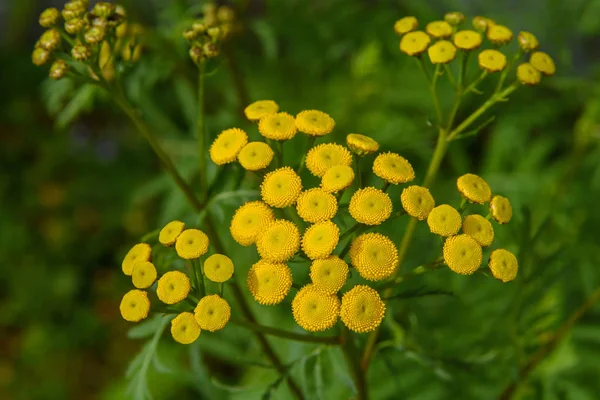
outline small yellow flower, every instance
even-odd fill
[[[349,187],[352,183],[354,179],[354,170],[349,166],[343,165],[339,165],[330,168],[326,171],[321,180],[321,188],[327,192],[336,193]]]
[[[421,31],[414,31],[410,32],[403,36],[400,42],[400,50],[404,53],[410,56],[416,56],[421,54],[425,52],[431,41],[431,38],[425,32]]]
[[[166,304],[176,304],[186,299],[190,291],[191,287],[190,281],[187,275],[180,271],[169,271],[162,276],[158,281],[156,293],[159,300]]]
[[[135,289],[129,291],[124,295],[120,304],[120,312],[123,318],[124,319],[131,322],[138,322],[147,317],[150,310],[150,303],[147,292]]]
[[[376,290],[366,285],[357,285],[353,288],[344,294],[342,298],[340,313],[341,320],[345,324],[347,328],[355,332],[364,333],[374,331],[381,323],[385,314],[386,307]]]
[[[448,22],[444,21],[434,21],[427,24],[425,29],[428,34],[435,38],[446,38],[451,36],[453,32],[452,26]]]
[[[543,74],[549,76],[554,74],[556,69],[553,59],[546,53],[538,51],[532,54],[530,58],[530,64],[536,69]]]
[[[497,249],[491,253],[488,265],[494,277],[499,280],[506,283],[515,279],[518,272],[518,261],[514,254],[504,249]]]
[[[402,35],[415,30],[418,26],[418,22],[416,18],[412,16],[407,16],[409,17],[404,17],[396,21],[394,25],[394,30],[398,35]]]
[[[296,117],[296,126],[299,131],[311,136],[323,136],[328,134],[335,128],[335,121],[327,114],[321,111],[315,110],[306,110],[299,113]]]
[[[218,295],[209,295],[201,298],[194,311],[195,319],[202,330],[206,330],[212,332],[222,329],[228,322],[231,316],[231,309],[227,301]]]
[[[184,312],[177,315],[171,322],[171,333],[174,340],[179,343],[184,344],[192,344],[200,335],[201,329],[195,318],[194,314],[190,312]]]
[[[306,166],[312,174],[318,177],[322,177],[329,168],[338,165],[342,165],[351,166],[352,162],[352,156],[348,149],[338,144],[332,143],[324,143],[311,148],[308,153],[306,159]]]
[[[463,30],[455,33],[453,40],[456,47],[462,50],[473,50],[479,47],[482,42],[482,38],[480,33],[472,30]]]
[[[479,67],[489,72],[497,72],[501,71],[506,67],[507,63],[506,56],[502,53],[496,50],[492,49],[488,49],[481,51],[478,56]]]
[[[302,182],[300,176],[298,176],[294,170],[289,167],[283,167],[268,173],[265,177],[261,185],[261,195],[264,202],[273,207],[282,208],[293,205],[296,201],[302,190]]]
[[[299,249],[300,245],[300,235],[297,226],[288,220],[275,220],[268,225],[264,232],[259,235],[257,243],[257,250],[261,257],[267,261],[274,262],[284,262],[292,258]]]
[[[303,192],[298,196],[296,206],[298,214],[305,222],[315,223],[330,220],[335,216],[338,206],[336,198],[330,193],[320,188],[312,188]]]
[[[295,119],[292,115],[284,112],[280,112],[278,113],[268,115],[260,119],[258,129],[262,136],[273,140],[280,141],[292,139],[296,135],[297,131]]]
[[[274,214],[271,208],[261,201],[254,201],[246,203],[237,209],[232,219],[230,227],[230,231],[233,238],[236,242],[243,246],[249,246],[255,243],[258,237],[275,218]]]
[[[41,36],[37,44],[41,47],[51,52],[55,50],[60,46],[61,42],[61,36],[58,30],[54,29],[47,29]]]
[[[340,312],[340,301],[336,295],[332,295],[320,290],[309,284],[300,289],[292,301],[292,310],[293,316],[299,326],[308,331],[313,332],[318,332],[326,330],[332,327],[337,322]]]
[[[157,271],[155,267],[151,262],[147,261],[140,261],[135,263],[132,273],[132,281],[135,287],[141,289],[145,289],[150,287],[156,281],[157,277]]]
[[[238,161],[243,168],[250,171],[258,171],[268,167],[274,157],[274,153],[270,146],[263,142],[251,142],[244,146],[238,155]]]
[[[505,26],[501,25],[494,25],[489,27],[487,31],[487,38],[493,43],[498,45],[502,45],[507,43],[512,40],[513,34],[511,30]]]
[[[491,190],[487,182],[480,177],[474,174],[470,173],[463,175],[457,179],[457,188],[463,197],[469,201],[474,203],[483,204],[489,202],[491,197]]]
[[[511,220],[513,212],[511,204],[507,197],[496,195],[491,199],[489,207],[491,215],[494,220],[501,224],[506,224]]]
[[[280,263],[271,263],[264,260],[260,260],[251,267],[248,273],[247,280],[247,285],[253,297],[259,304],[266,305],[272,305],[281,303],[289,292],[292,284],[292,274],[291,270],[286,264]]]
[[[454,236],[460,230],[462,221],[461,215],[456,209],[449,205],[444,204],[436,207],[430,212],[427,218],[427,222],[431,232],[444,237]]]
[[[129,276],[132,275],[133,269],[136,262],[141,261],[151,261],[151,247],[145,243],[141,243],[137,244],[131,248],[124,258],[122,264],[122,270],[124,274]]]
[[[521,63],[517,68],[516,74],[518,79],[522,84],[527,85],[535,85],[539,84],[541,80],[541,76],[540,72],[529,63]]]
[[[337,225],[330,221],[326,221],[317,223],[309,227],[305,232],[302,239],[302,248],[306,255],[312,260],[326,258],[331,254],[337,245],[339,240],[339,229]]]
[[[522,50],[526,52],[530,52],[535,50],[539,47],[539,43],[535,35],[530,32],[523,31],[518,34],[517,38],[519,46]]]
[[[459,274],[466,275],[472,274],[480,267],[482,260],[482,249],[475,239],[470,236],[465,234],[461,234],[447,239],[444,244],[443,251],[443,257],[445,262],[451,270]]]
[[[475,30],[482,33],[486,32],[488,29],[496,24],[494,20],[484,17],[480,16],[476,16],[475,18],[474,16],[472,23]]]
[[[372,281],[379,281],[388,278],[394,272],[398,265],[398,253],[395,245],[389,238],[381,234],[371,232],[359,236],[353,240],[349,253],[351,262],[361,276],[365,279]]]
[[[356,221],[368,225],[379,225],[390,217],[392,210],[392,202],[388,194],[374,187],[367,187],[362,189],[358,189],[351,197],[349,205],[349,213]]]
[[[314,260],[310,267],[310,277],[314,287],[329,294],[335,294],[340,290],[347,280],[349,269],[347,263],[337,256],[333,255],[326,258]]]
[[[247,118],[251,121],[257,121],[266,116],[277,113],[279,110],[278,104],[271,100],[261,100],[253,103],[248,106],[243,110]]]
[[[234,162],[242,148],[248,143],[248,136],[243,130],[236,128],[231,128],[220,133],[211,145],[209,152],[211,159],[216,165],[221,165]]]
[[[379,149],[379,143],[372,138],[365,135],[352,133],[347,135],[346,140],[347,145],[351,151],[360,156],[363,156],[377,152]]]
[[[57,24],[60,18],[60,13],[58,9],[54,8],[46,8],[40,15],[39,19],[39,23],[42,27],[46,28],[50,28],[56,24]]]
[[[231,259],[225,255],[219,254],[214,254],[208,257],[204,263],[204,273],[208,279],[214,282],[220,283],[225,282],[231,278],[234,272],[234,265]]]
[[[420,220],[425,220],[431,211],[435,206],[435,202],[429,190],[425,187],[413,185],[404,189],[401,195],[401,202],[404,209],[409,215]]]
[[[375,175],[387,182],[394,184],[406,183],[412,181],[415,177],[414,171],[412,165],[403,157],[395,153],[387,152],[388,153],[383,153],[377,156],[373,164],[373,171]]]
[[[449,12],[444,15],[444,20],[450,24],[455,26],[460,24],[464,21],[465,17],[462,13],[458,12]]]
[[[462,229],[463,233],[469,235],[478,242],[481,246],[485,247],[491,245],[494,239],[494,231],[490,221],[480,215],[474,214],[476,215],[470,215],[466,217],[463,222]]]
[[[440,40],[428,48],[428,53],[429,57],[432,64],[445,64],[451,62],[456,56],[456,47],[450,42],[446,40]]]
[[[186,229],[178,237],[175,244],[175,248],[178,256],[186,260],[197,259],[208,252],[209,240],[206,234],[200,230],[196,229]]]
[[[176,241],[179,236],[185,228],[185,225],[182,221],[174,220],[165,225],[162,229],[159,234],[159,242],[165,246],[172,246]]]

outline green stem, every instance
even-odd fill
[[[387,192],[388,188],[389,188],[390,184],[388,181],[384,181],[384,183],[381,190],[384,192]]]
[[[362,187],[362,183],[361,164],[361,156],[357,155],[356,156],[356,177],[358,188],[359,189],[363,188]]]
[[[198,281],[198,286],[199,296],[203,297],[206,296],[206,289],[204,280],[204,276],[200,259],[196,259],[194,264],[195,268],[195,272],[197,281]]]
[[[363,372],[360,365],[360,357],[350,332],[344,325],[341,325],[342,350],[347,364],[350,371],[357,390],[358,400],[368,400],[368,394],[366,380],[366,371]]]
[[[306,334],[300,334],[273,327],[266,326],[253,322],[235,319],[232,319],[230,322],[235,325],[249,329],[255,332],[259,332],[285,339],[309,343],[317,343],[333,345],[340,345],[340,338],[337,336],[330,336],[326,337],[314,336]]]
[[[196,120],[198,147],[200,184],[201,194],[201,199],[202,203],[205,203],[208,196],[208,189],[206,169],[207,162],[206,145],[205,118],[205,78],[204,74],[205,66],[205,61],[203,60],[197,64],[198,70],[197,106],[197,122]]]
[[[437,121],[438,125],[442,123],[442,113],[441,108],[437,94],[436,89],[437,80],[439,75],[440,68],[441,64],[437,64],[435,68],[433,77],[431,79],[428,74],[422,57],[417,57],[417,62],[419,67],[423,73],[428,82],[429,91],[432,97],[433,102]]]
[[[303,170],[305,166],[306,157],[309,150],[313,147],[316,140],[316,136],[309,136],[306,148],[302,155],[302,157],[297,169],[297,174],[300,175]]]

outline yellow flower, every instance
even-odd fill
[[[320,222],[329,220],[333,218],[337,212],[338,206],[335,196],[320,188],[312,188],[303,192],[298,196],[296,206],[298,214],[304,221],[312,223]]]
[[[532,54],[530,58],[530,64],[536,69],[543,74],[549,76],[554,74],[556,69],[555,70],[555,65],[553,60],[548,54],[543,52],[537,51]]]
[[[453,32],[452,26],[448,22],[444,21],[434,21],[426,24],[426,32],[430,35],[435,38],[446,38],[451,36]]]
[[[261,100],[253,103],[248,106],[243,110],[247,118],[251,121],[257,121],[266,116],[277,113],[279,109],[278,104],[271,100]]]
[[[329,168],[338,165],[342,165],[351,166],[352,162],[352,157],[350,152],[344,147],[338,144],[332,143],[324,143],[311,148],[307,154],[306,161],[306,165],[310,172],[315,176],[322,177]]]
[[[462,13],[458,12],[449,12],[444,15],[444,20],[450,24],[453,25],[458,25],[460,24],[464,21],[465,17]]]
[[[221,283],[226,281],[230,279],[234,272],[234,265],[231,259],[225,255],[219,254],[214,254],[208,257],[204,263],[204,273],[208,279],[214,282]]]
[[[259,304],[266,305],[270,305],[279,304],[288,294],[292,284],[292,274],[291,270],[286,264],[280,263],[271,263],[264,260],[260,260],[251,267],[248,273],[247,280],[247,285],[253,297]]]
[[[414,31],[410,32],[403,36],[400,42],[400,50],[406,54],[410,56],[416,56],[421,54],[426,51],[431,41],[430,37],[426,33],[422,31]]]
[[[444,244],[443,251],[443,257],[445,262],[451,270],[459,274],[466,275],[472,274],[480,267],[482,260],[482,248],[470,235],[462,234],[447,239]]]
[[[280,141],[292,139],[296,135],[297,131],[295,119],[292,115],[281,111],[280,113],[272,114],[266,116],[260,119],[258,129],[262,136],[273,140]]]
[[[506,67],[507,63],[506,56],[502,53],[496,50],[492,49],[488,49],[481,51],[478,56],[479,67],[489,72],[497,72],[501,71]]]
[[[526,52],[530,52],[535,50],[539,47],[539,43],[536,37],[530,32],[523,31],[518,34],[518,40],[519,46],[522,50]]]
[[[193,313],[189,312],[184,312],[177,315],[171,322],[171,333],[175,341],[182,344],[192,344],[200,335],[201,329],[195,318]]]
[[[415,177],[414,171],[412,165],[403,157],[395,153],[388,152],[378,155],[374,161],[373,168],[373,173],[385,181],[386,181],[392,184],[398,184],[412,181]]]
[[[425,187],[413,185],[404,189],[401,195],[401,202],[404,209],[409,215],[420,220],[425,220],[431,211],[435,206],[435,202],[429,190]]]
[[[445,204],[436,207],[430,212],[427,218],[427,222],[431,232],[444,237],[453,236],[460,230],[462,221],[461,215],[456,209],[449,205]]]
[[[513,212],[512,207],[510,201],[505,197],[496,195],[491,199],[489,207],[491,215],[494,220],[501,224],[506,224],[511,220]]]
[[[261,193],[263,201],[272,207],[283,208],[293,205],[296,201],[302,190],[302,183],[301,179],[291,167],[284,167],[268,173],[265,177],[261,185]]]
[[[299,113],[296,117],[296,126],[299,131],[311,136],[323,136],[330,133],[335,128],[335,121],[327,114],[321,111],[315,110],[306,110]]]
[[[249,246],[257,242],[258,237],[275,218],[274,214],[271,208],[261,201],[254,201],[246,203],[237,209],[232,219],[230,227],[230,231],[233,238],[236,242],[243,246]]]
[[[462,50],[473,50],[479,47],[482,42],[482,38],[480,33],[472,30],[463,30],[455,33],[453,40],[456,47]]]
[[[269,224],[264,232],[259,235],[257,243],[257,250],[261,257],[267,261],[274,262],[284,262],[292,258],[299,249],[300,245],[300,235],[297,226],[288,220],[275,220]]]
[[[466,217],[463,222],[462,229],[463,233],[469,235],[479,243],[482,247],[489,246],[493,242],[494,236],[494,231],[492,226],[490,222],[485,218],[480,215],[474,214],[476,215],[470,215]]]
[[[488,18],[479,16],[475,16],[472,21],[474,29],[478,31],[483,33],[487,31],[492,26],[496,25],[495,21],[492,20]]]
[[[497,249],[491,253],[488,265],[494,277],[499,280],[506,283],[515,279],[518,271],[518,262],[514,254],[504,249]]]
[[[404,17],[396,21],[394,25],[394,30],[398,35],[402,35],[415,30],[418,26],[418,22],[416,18],[412,16],[407,16],[409,17]]]
[[[273,151],[269,145],[263,142],[251,142],[244,146],[238,155],[238,161],[243,168],[250,171],[257,171],[268,167],[272,160],[274,155]]]
[[[470,173],[463,175],[457,179],[457,188],[463,197],[469,201],[474,203],[483,204],[489,202],[491,197],[491,190],[487,182],[480,177],[474,174]]]
[[[518,79],[522,84],[527,85],[535,85],[539,84],[541,80],[541,76],[540,72],[529,63],[521,63],[517,68],[516,74]]]
[[[456,56],[456,47],[450,42],[446,40],[440,40],[428,48],[428,53],[429,57],[432,64],[445,64],[451,62]]]
[[[170,222],[162,228],[159,234],[159,242],[165,246],[172,246],[176,241],[179,236],[185,228],[185,224],[180,221],[175,220]]]
[[[292,310],[293,316],[299,326],[308,331],[313,332],[318,332],[326,330],[332,327],[337,322],[340,312],[340,302],[336,295],[331,295],[316,288],[309,284],[300,289],[292,301]]]
[[[321,180],[321,185],[322,189],[328,192],[332,193],[336,193],[349,187],[352,183],[354,179],[354,171],[351,166],[341,165],[330,167],[327,171],[326,171]]]
[[[357,285],[353,288],[344,294],[342,298],[340,314],[342,322],[346,325],[347,328],[355,332],[364,333],[374,331],[380,325],[385,313],[386,308],[377,291],[366,285]]]
[[[131,322],[138,322],[147,317],[150,310],[150,303],[147,292],[135,289],[129,291],[124,295],[120,304],[120,312],[123,318],[124,319]]]
[[[379,281],[388,278],[394,272],[398,265],[398,253],[395,245],[389,238],[381,234],[371,232],[359,236],[353,240],[349,253],[351,262],[361,276],[365,279],[372,281]]]
[[[380,190],[373,187],[367,187],[362,189],[358,189],[353,195],[350,200],[349,207],[349,212],[356,221],[368,225],[379,225],[390,217],[392,210],[392,202],[388,194]]]
[[[302,248],[306,255],[312,260],[326,258],[331,254],[337,245],[339,240],[339,229],[337,225],[330,221],[326,221],[317,223],[309,227],[305,232],[302,239]]]
[[[218,295],[209,295],[202,298],[198,303],[194,311],[195,319],[202,330],[206,330],[212,332],[219,330],[225,327],[229,320],[231,315],[231,309],[227,301]]]
[[[40,14],[39,19],[39,23],[42,27],[46,28],[50,28],[56,24],[57,24],[60,18],[60,13],[58,9],[54,8],[47,8]]]
[[[157,272],[155,266],[151,262],[147,261],[139,261],[135,263],[132,273],[132,281],[135,287],[141,289],[145,289],[150,287],[154,283],[157,278]]]
[[[175,248],[178,256],[186,260],[197,259],[208,252],[209,240],[206,234],[200,230],[196,229],[186,229],[178,237],[175,244]]]
[[[122,270],[124,274],[129,276],[132,275],[133,269],[136,262],[141,261],[151,261],[151,248],[148,244],[144,243],[140,243],[132,247],[126,255],[122,263]]]
[[[327,258],[314,260],[310,267],[310,277],[314,287],[328,294],[334,294],[338,292],[346,282],[349,270],[347,263],[337,256],[333,255]]]
[[[494,25],[489,27],[487,31],[487,37],[492,43],[500,45],[508,43],[512,40],[513,34],[511,30],[505,26],[501,25]]]
[[[247,144],[248,140],[247,134],[243,130],[236,128],[233,128],[222,131],[217,137],[212,144],[209,151],[211,159],[216,165],[221,165],[234,162],[242,148]]]
[[[377,141],[370,137],[365,135],[352,133],[347,135],[346,140],[347,145],[351,151],[360,156],[362,156],[374,153],[378,151],[379,145]]]
[[[190,281],[187,275],[180,271],[169,271],[162,276],[158,281],[156,293],[159,300],[166,304],[175,304],[180,302],[187,298],[191,288]]]

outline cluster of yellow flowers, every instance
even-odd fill
[[[209,249],[209,239],[205,233],[197,229],[186,229],[182,221],[171,221],[160,231],[158,240],[163,247],[173,247],[179,258],[189,262],[185,272],[177,269],[168,270],[168,266],[164,266],[165,272],[160,275],[152,260],[152,247],[146,243],[138,243],[130,249],[122,263],[123,273],[132,277],[132,283],[136,288],[125,294],[120,305],[120,313],[126,321],[137,322],[147,317],[151,309],[151,305],[148,290],[153,289],[158,300],[166,305],[166,311],[179,314],[171,321],[171,332],[174,339],[181,344],[192,344],[199,336],[202,330],[213,332],[221,329],[230,321],[231,309],[227,301],[218,294],[206,294],[205,279],[221,284],[231,278],[234,272],[234,264],[230,258],[221,254],[213,254],[203,260]]]
[[[190,28],[186,29],[183,33],[184,38],[189,41],[192,46],[189,52],[190,56],[195,63],[199,63],[203,59],[217,57],[220,53],[220,44],[231,36],[236,27],[235,14],[233,8],[225,5],[217,6],[213,3],[208,3],[203,6],[202,18],[196,20],[192,23]]]

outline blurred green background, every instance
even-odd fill
[[[533,31],[557,65],[557,74],[536,87],[519,89],[508,102],[494,109],[497,119],[476,137],[453,143],[432,192],[438,203],[458,204],[459,197],[454,188],[456,177],[470,171],[486,178],[495,192],[510,198],[516,213],[511,224],[496,228],[497,243],[519,255],[520,268],[518,280],[505,285],[480,275],[460,278],[445,269],[407,284],[404,290],[449,290],[450,296],[420,296],[395,300],[385,320],[381,348],[368,374],[373,399],[494,399],[517,377],[520,369],[600,284],[600,214],[597,209],[600,187],[600,0],[504,2],[472,1],[251,0],[236,2],[244,29],[229,45],[250,100],[273,99],[291,114],[314,107],[331,114],[337,123],[332,139],[341,142],[350,131],[374,136],[386,150],[397,151],[412,162],[421,180],[436,138],[428,122],[432,109],[426,86],[413,60],[399,53],[393,22],[406,14],[418,17],[422,26],[454,9],[469,16],[484,15],[513,29]],[[176,218],[192,225],[197,222],[181,195],[160,168],[149,147],[102,92],[90,87],[79,89],[67,81],[48,83],[47,68],[37,68],[29,61],[32,48],[42,30],[37,24],[38,13],[48,6],[63,6],[59,1],[19,0],[0,4],[0,264],[0,399],[127,399],[125,370],[151,332],[137,331],[128,339],[129,324],[120,318],[118,304],[131,282],[119,271],[122,255],[145,234]],[[194,68],[181,33],[199,2],[171,1],[124,1],[131,19],[146,26],[144,57],[128,79],[127,90],[187,178],[195,183],[196,147],[194,136]],[[156,399],[259,398],[277,377],[272,370],[242,363],[239,359],[261,359],[258,345],[247,342],[248,332],[231,326],[218,334],[203,334],[195,345],[183,347],[165,335],[157,347],[161,362],[151,369],[150,388]],[[600,307],[591,308],[520,386],[517,399],[597,399],[600,395]],[[272,339],[276,347],[306,391],[308,398],[339,399],[352,397],[345,366],[338,351]],[[211,63],[207,91],[208,132],[212,136],[231,126],[246,127],[254,139],[257,131],[239,115],[242,102],[226,61]],[[431,260],[439,244],[422,223],[404,268]],[[277,308],[254,307],[263,323],[298,330],[291,318],[288,301]],[[242,250],[222,231],[228,249],[236,252],[236,267],[241,280],[256,257],[254,250]],[[233,197],[210,209],[225,228],[234,209],[246,199]],[[406,221],[397,220],[382,229],[398,241]],[[480,103],[483,96],[472,95],[458,116],[464,118]],[[285,385],[274,385],[273,398],[289,398]],[[443,105],[449,106],[451,88],[443,86]],[[390,190],[396,207],[401,188]],[[300,154],[291,149],[285,156],[294,159]],[[249,180],[244,188],[249,192],[257,182]]]

